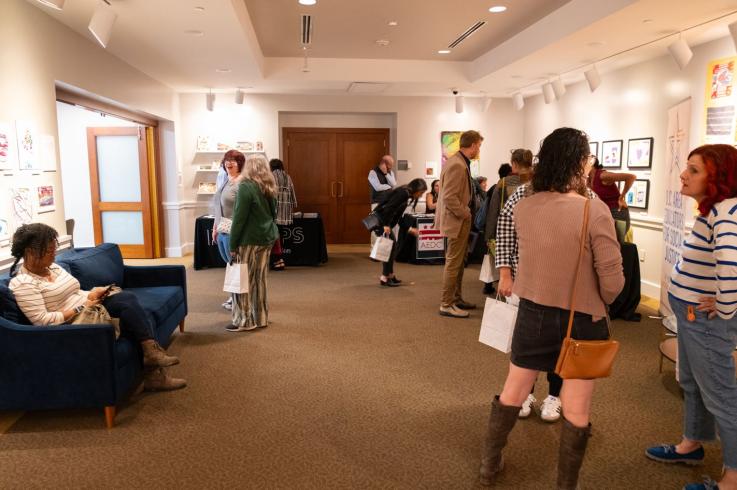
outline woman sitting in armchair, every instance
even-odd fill
[[[80,290],[80,282],[59,265],[54,263],[58,236],[57,231],[45,224],[35,223],[20,226],[13,235],[11,253],[16,260],[10,270],[11,281],[9,285],[21,310],[33,325],[52,326],[71,322],[84,308],[100,304],[104,306],[112,318],[119,318],[121,334],[132,338],[141,343],[145,371],[144,388],[151,391],[173,390],[186,387],[186,380],[169,377],[163,368],[179,363],[179,358],[167,354],[154,338],[152,329],[141,306],[134,294],[124,291],[108,295],[109,287],[97,287],[90,291]],[[18,270],[18,264],[22,258],[23,263]]]

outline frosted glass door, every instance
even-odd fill
[[[149,172],[146,143],[141,130],[137,127],[111,128],[87,128],[93,215],[96,243],[118,243],[124,258],[153,258],[151,209],[148,172]]]

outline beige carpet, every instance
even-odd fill
[[[224,330],[229,315],[220,308],[222,270],[188,271],[190,306],[186,334],[176,334],[171,350],[183,359],[172,371],[188,379],[191,386],[180,392],[140,395],[120,409],[115,430],[106,431],[101,409],[28,413],[0,437],[0,488],[439,488],[475,488],[479,454],[491,396],[499,390],[506,373],[507,357],[477,342],[481,311],[477,310],[469,320],[446,319],[437,315],[441,266],[397,265],[397,273],[407,286],[382,290],[378,285],[379,266],[358,253],[333,253],[328,264],[317,268],[294,268],[270,275],[271,327],[251,333],[229,333]],[[679,439],[682,405],[669,362],[663,375],[658,374],[658,321],[647,319],[641,323],[616,322],[616,334],[623,345],[614,376],[598,383],[593,410],[594,435],[581,477],[581,488],[675,489],[707,472],[716,476],[721,466],[719,446],[708,446],[706,467],[696,469],[661,465],[644,459],[647,445]],[[536,416],[517,424],[506,453],[507,465],[498,488],[531,489],[554,487],[559,424],[546,424]],[[477,265],[466,271],[466,300],[482,303]],[[547,394],[543,376],[536,391],[540,400]]]

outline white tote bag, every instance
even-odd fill
[[[225,278],[224,282],[223,291],[238,294],[248,293],[248,267],[246,263],[228,263],[226,266]]]
[[[394,242],[391,239],[384,236],[381,236],[376,239],[371,251],[370,257],[381,262],[386,262],[389,260]]]
[[[498,269],[494,265],[492,255],[486,254],[483,260],[479,278],[480,282],[489,283],[495,282],[499,280],[499,273]]]
[[[518,306],[510,302],[506,303],[493,298],[487,298],[483,315],[479,338],[479,341],[504,353],[509,353],[511,350],[512,339],[518,311]]]

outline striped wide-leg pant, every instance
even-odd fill
[[[268,318],[267,285],[267,274],[269,266],[269,261],[272,245],[263,246],[248,245],[238,247],[236,254],[235,261],[239,263],[246,263],[248,267],[249,292],[241,294],[233,294],[232,317],[232,325],[240,327],[244,327],[248,329],[267,326]]]

